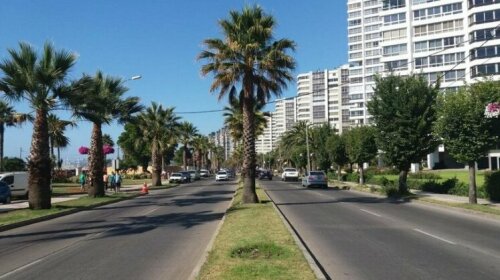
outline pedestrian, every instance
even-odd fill
[[[109,187],[108,182],[108,174],[106,173],[104,173],[103,178],[104,188],[105,186],[105,191],[107,191]]]
[[[121,182],[122,184],[122,178],[119,172],[117,172],[115,176],[115,192],[120,192]]]
[[[109,183],[110,183],[110,187],[111,189],[116,191],[116,183],[115,172],[112,172],[108,179]]]
[[[82,171],[81,175],[80,173],[79,179],[80,187],[81,191],[84,191],[85,189],[86,179],[87,181],[86,175],[84,171]]]

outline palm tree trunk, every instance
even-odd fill
[[[161,186],[161,180],[162,158],[159,149],[157,141],[153,141],[152,150],[152,185],[155,186]]]
[[[470,161],[469,163],[468,161],[469,177],[469,203],[472,204],[477,204],[477,191],[475,171],[475,163],[474,161]]]
[[[3,163],[4,155],[4,140],[5,124],[2,122],[0,122],[0,171],[4,171],[4,161]]]
[[[62,165],[61,159],[60,156],[60,147],[57,147],[57,165],[58,169],[61,169]]]
[[[47,110],[43,109],[37,109],[33,130],[30,157],[28,162],[29,180],[29,209],[51,209],[51,193],[50,189],[51,179],[51,163],[49,151],[49,142],[47,116]]]
[[[184,145],[183,150],[183,170],[186,171],[187,169],[187,145]]]
[[[243,147],[244,151],[242,171],[244,185],[243,190],[243,195],[242,199],[243,203],[258,203],[258,199],[255,187],[255,166],[256,162],[255,143],[255,131],[254,112],[253,85],[247,81],[245,85],[243,100]]]
[[[89,173],[90,179],[89,181],[90,185],[88,189],[88,195],[91,197],[101,197],[105,196],[105,193],[103,181],[103,168],[104,156],[103,151],[102,132],[100,123],[94,123],[93,125],[89,155]]]

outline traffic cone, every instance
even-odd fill
[[[144,183],[141,190],[141,194],[147,194],[149,193],[147,184],[145,181]]]

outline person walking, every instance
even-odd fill
[[[114,177],[115,177],[115,192],[120,192],[121,185],[122,181],[122,178],[119,172],[118,171]]]
[[[104,173],[103,177],[103,181],[105,189],[105,191],[107,191],[109,187],[108,182],[108,177],[109,177],[107,173]]]
[[[108,179],[110,186],[111,190],[114,190],[116,193],[116,183],[115,172],[112,172]]]
[[[86,179],[86,174],[83,170],[79,177],[80,188],[82,192],[83,191],[85,190],[85,186],[87,178]]]

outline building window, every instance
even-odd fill
[[[390,25],[395,24],[402,23],[406,22],[406,13],[403,12],[403,13],[394,14],[385,16],[383,17],[384,21],[384,25]]]
[[[382,1],[383,7],[382,5],[383,10],[395,9],[398,8],[405,7],[405,0],[384,0]]]
[[[383,47],[383,55],[386,56],[393,56],[407,53],[407,44],[400,44],[396,45],[388,46]]]

